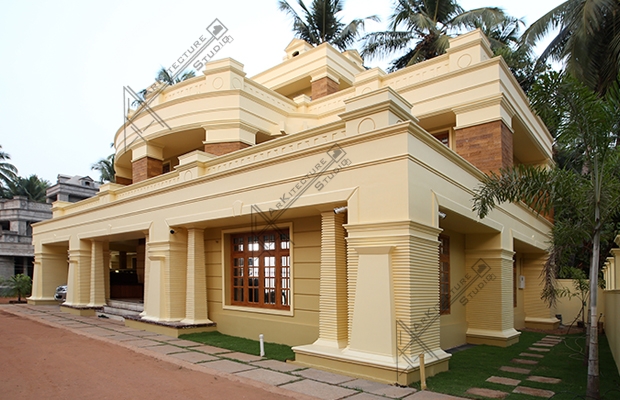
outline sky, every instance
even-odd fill
[[[284,55],[284,49],[293,37],[291,19],[278,10],[277,0],[198,1],[128,0],[108,0],[101,2],[90,0],[5,0],[0,18],[0,144],[23,177],[34,174],[54,184],[58,174],[89,176],[99,180],[99,172],[91,170],[91,165],[112,153],[111,145],[115,132],[123,123],[123,86],[139,90],[152,84],[157,71],[163,66],[168,67],[197,39],[211,22],[216,18],[228,28],[228,33],[234,40],[218,51],[218,58],[230,57],[244,64],[244,71],[250,77],[281,62]],[[509,14],[523,19],[528,25],[562,2],[558,0],[485,1],[481,0],[461,0],[460,4],[466,9],[488,6],[501,7]],[[392,0],[346,0],[343,21],[378,14],[382,23],[369,22],[365,27],[368,32],[386,30]],[[385,68],[390,64],[389,59],[365,61],[366,66]]]

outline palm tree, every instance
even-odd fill
[[[390,30],[368,34],[363,38],[365,42],[362,56],[371,58],[376,57],[385,57],[405,50],[405,54],[394,60],[389,70],[393,71],[444,54],[448,48],[451,35],[480,27],[486,27],[490,30],[503,23],[507,18],[501,9],[494,7],[486,7],[465,11],[456,0],[396,0],[390,20]]]
[[[620,4],[617,0],[567,0],[533,23],[524,33],[522,42],[532,46],[552,30],[559,29],[557,34],[539,57],[539,63],[543,63],[550,59],[564,63],[566,71],[595,91],[602,94],[617,80],[620,68]]]
[[[184,72],[182,75],[173,78],[163,66],[158,72],[155,78],[157,82],[164,83],[171,86],[194,77],[196,76],[195,71],[192,70]]]
[[[499,175],[494,173],[483,180],[482,185],[475,190],[474,209],[481,218],[485,217],[496,204],[504,202],[524,202],[540,213],[555,209],[550,256],[544,269],[545,285],[543,296],[552,304],[555,300],[554,280],[558,269],[567,267],[567,255],[587,242],[591,243],[591,256],[589,269],[590,301],[587,398],[599,398],[597,310],[597,292],[602,243],[615,233],[614,221],[620,214],[620,149],[617,145],[620,128],[620,92],[617,85],[612,86],[605,97],[601,98],[595,93],[573,78],[558,75],[558,80],[550,80],[545,87],[536,87],[532,90],[545,90],[544,98],[552,98],[555,117],[551,119],[556,133],[556,142],[564,147],[581,150],[572,152],[575,159],[561,167],[557,166],[551,169],[520,165],[502,170]]]
[[[102,159],[91,165],[91,170],[95,170],[100,172],[100,183],[108,182],[115,183],[115,170],[114,166],[115,158],[115,154],[113,153],[106,158]]]
[[[8,194],[5,186],[8,186],[16,177],[17,170],[10,162],[6,162],[6,160],[10,160],[10,155],[2,150],[2,146],[0,144],[0,197],[6,197]]]
[[[279,0],[279,9],[293,18],[293,30],[296,36],[314,46],[327,42],[333,45],[343,52],[349,46],[354,43],[364,26],[366,20],[379,21],[379,18],[375,15],[360,19],[355,19],[347,24],[343,23],[337,14],[343,11],[344,1],[338,0],[313,0],[309,9],[302,0],[298,0],[298,4],[304,13],[301,17],[290,4],[285,0]]]
[[[46,191],[50,186],[50,182],[39,178],[35,173],[27,178],[17,177],[9,183],[8,188],[12,196],[24,196],[32,201],[39,202],[46,202]]]

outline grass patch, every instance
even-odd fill
[[[259,341],[249,339],[226,335],[216,331],[214,332],[209,332],[181,335],[181,339],[193,341],[209,345],[234,351],[258,356],[260,352]],[[280,344],[264,342],[264,345],[266,358],[284,361],[288,359],[294,359],[294,353],[290,346]]]
[[[485,382],[491,376],[499,376],[522,380],[521,385],[555,391],[554,400],[571,399],[585,397],[587,374],[587,367],[583,365],[583,355],[579,353],[584,350],[585,336],[578,334],[564,336],[564,341],[554,347],[540,360],[538,365],[525,365],[510,363],[513,358],[532,359],[527,357],[520,357],[519,353],[524,352],[537,353],[526,349],[532,344],[547,334],[523,331],[518,344],[505,348],[482,345],[455,353],[450,360],[450,370],[427,379],[427,387],[432,391],[463,397],[479,398],[465,393],[468,388],[475,387],[493,389],[510,393],[505,399],[512,400],[532,400],[531,396],[511,393],[513,387]],[[620,378],[605,336],[599,336],[599,351],[600,387],[601,399],[620,399]],[[498,370],[502,366],[510,366],[531,369],[531,375],[559,378],[563,382],[556,384],[549,384],[526,381],[526,375],[505,372]],[[413,387],[419,388],[419,383],[414,383]]]

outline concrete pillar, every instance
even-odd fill
[[[140,146],[132,150],[132,183],[136,183],[162,174],[163,169],[163,147],[150,143],[145,142]]]
[[[506,347],[518,342],[520,333],[514,329],[513,284],[513,253],[511,243],[502,243],[502,234],[467,234],[466,239],[465,264],[471,277],[467,281],[470,285],[459,301],[466,306],[466,316],[468,327],[466,336],[468,343],[492,345]]]
[[[338,79],[332,76],[323,76],[321,77],[313,78],[311,82],[311,94],[312,100],[315,100],[333,93],[336,93],[339,89],[339,84]]]
[[[91,259],[90,282],[90,299],[88,306],[93,308],[102,307],[106,304],[105,277],[104,245],[104,242],[93,240],[91,243]]]
[[[204,233],[204,229],[189,228],[187,234],[187,263],[186,286],[185,317],[181,322],[191,324],[213,323],[208,319],[207,300],[207,288],[206,277],[205,254]]]
[[[32,294],[28,301],[29,304],[34,304],[57,303],[54,299],[55,290],[58,286],[67,284],[68,274],[67,246],[46,246],[35,243],[35,258]]]
[[[104,278],[105,294],[106,304],[108,299],[110,299],[110,257],[109,242],[104,242],[103,247],[103,268]]]
[[[180,321],[185,318],[187,255],[187,233],[181,229],[176,229],[174,234],[169,233],[170,229],[166,226],[157,226],[150,234],[147,242],[148,262],[146,267],[145,288],[145,307],[142,318],[146,320],[168,322]]]
[[[69,250],[69,269],[68,278],[67,299],[63,305],[77,307],[87,307],[90,302],[91,268],[91,242],[72,237],[70,241]]]
[[[321,225],[321,266],[320,273],[319,338],[314,344],[339,348],[346,347],[348,340],[347,280],[345,231],[343,226],[344,214],[336,214],[332,211],[321,213],[322,220]]]
[[[545,301],[541,299],[542,279],[541,274],[548,256],[545,254],[524,254],[522,258],[522,274],[525,278],[524,299],[525,323],[525,328],[540,329],[556,329],[559,325],[560,321],[553,315],[553,311],[549,308]]]

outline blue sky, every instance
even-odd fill
[[[276,0],[244,0],[224,2],[200,1],[146,1],[110,0],[103,2],[71,0],[24,0],[4,3],[0,20],[0,143],[22,176],[34,174],[55,183],[57,174],[86,175],[99,179],[98,172],[90,170],[91,164],[111,153],[110,144],[116,131],[123,121],[123,86],[141,89],[151,84],[158,69],[162,66],[168,67],[204,30],[216,17],[226,26],[234,41],[219,51],[218,58],[231,57],[244,63],[248,78],[280,62],[284,54],[283,50],[292,38],[291,21],[278,9]],[[466,9],[488,6],[502,7],[511,15],[523,18],[527,25],[563,1],[557,0],[486,1],[476,0],[461,0],[461,5]],[[390,10],[391,0],[376,1],[347,0],[344,20],[376,14],[382,18],[382,24],[368,23],[367,31],[384,29]],[[387,61],[373,60],[365,64],[385,68]]]

